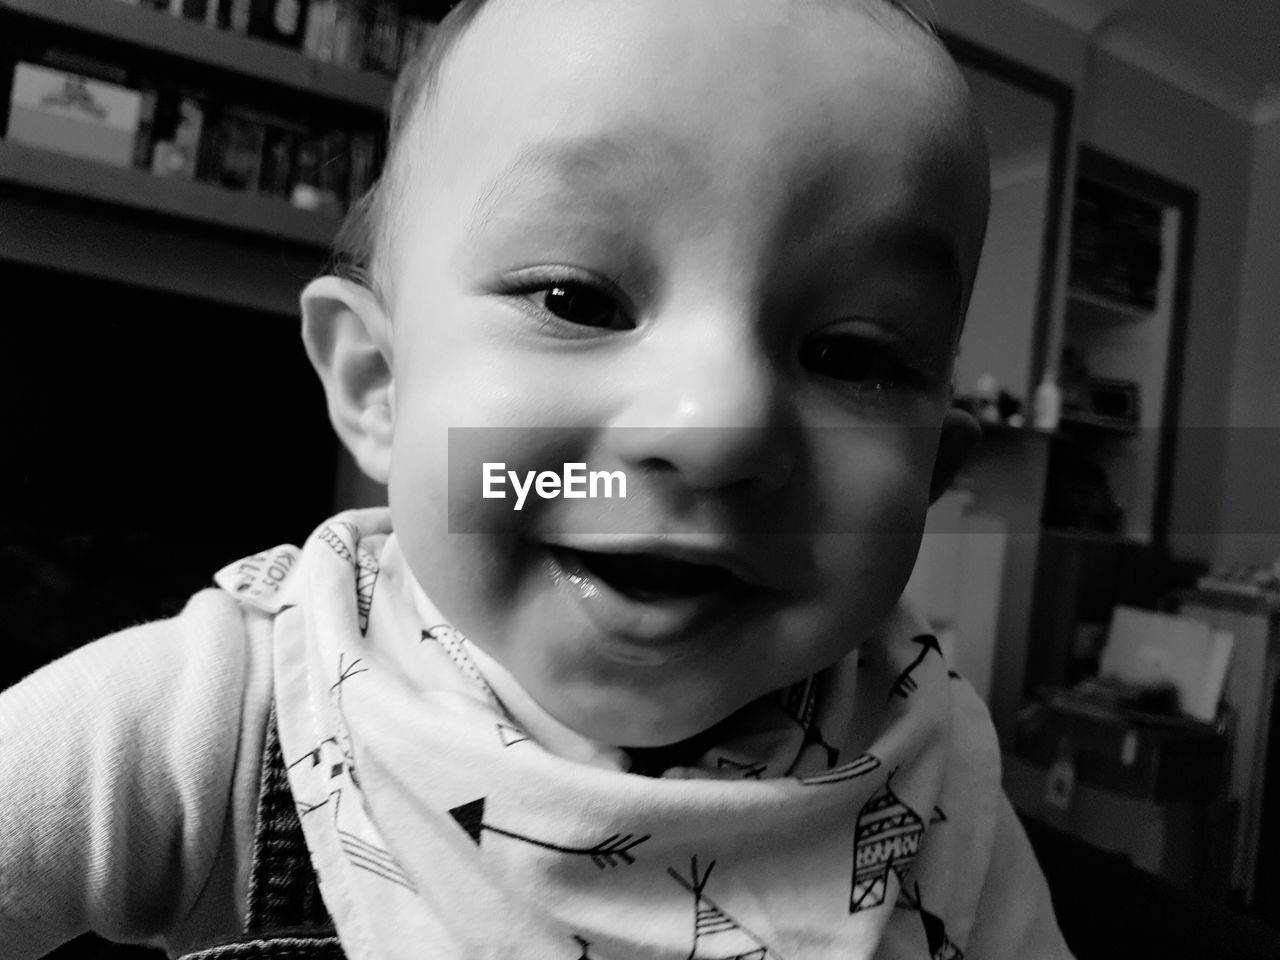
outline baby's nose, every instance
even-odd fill
[[[653,358],[624,415],[613,422],[614,452],[636,467],[674,471],[689,486],[706,489],[747,482],[764,489],[775,489],[785,483],[794,466],[796,430],[790,414],[785,379],[756,345],[742,337],[714,336],[683,338],[662,356]]]

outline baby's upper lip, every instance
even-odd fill
[[[764,550],[759,547],[716,534],[621,535],[617,534],[560,534],[543,538],[543,543],[550,547],[585,552],[660,557],[689,563],[723,568],[739,580],[757,587],[780,589],[786,585],[787,578],[779,565],[770,562]]]

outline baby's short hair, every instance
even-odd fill
[[[402,154],[405,135],[423,99],[434,95],[439,86],[438,79],[448,56],[484,7],[494,0],[460,0],[454,4],[435,30],[402,68],[394,86],[390,108],[385,162],[382,174],[362,197],[355,199],[334,241],[324,272],[359,283],[386,303],[385,291],[378,281],[380,256],[386,247],[387,232],[399,190],[403,185],[409,159]],[[935,26],[911,7],[907,0],[819,0],[830,5],[879,4],[896,9],[932,36],[937,37]]]

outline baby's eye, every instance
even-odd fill
[[[807,369],[826,377],[842,382],[880,389],[887,389],[895,385],[895,381],[901,379],[905,372],[903,365],[894,354],[891,347],[868,337],[845,333],[815,336],[802,345],[799,357],[801,364]]]
[[[636,326],[616,298],[606,290],[579,282],[558,282],[530,292],[528,296],[535,304],[561,320],[579,326],[611,330],[631,330]]]

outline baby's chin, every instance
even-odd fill
[[[700,691],[690,689],[691,684],[678,682],[669,685],[648,683],[623,686],[557,684],[539,689],[536,683],[526,683],[526,689],[540,706],[560,723],[590,741],[607,746],[629,748],[667,747],[685,742],[705,733],[768,691],[753,692],[745,695],[738,691],[708,686]]]

